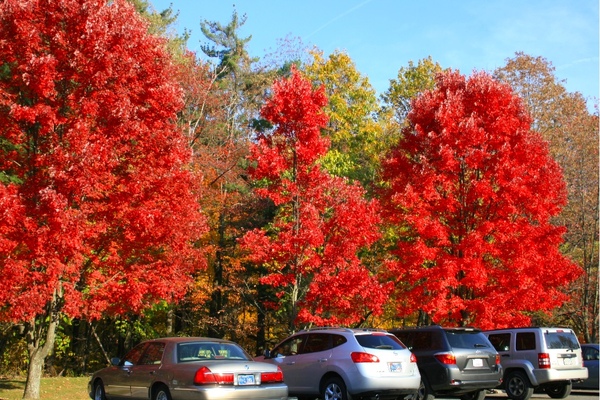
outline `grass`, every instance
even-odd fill
[[[41,378],[40,400],[83,400],[90,399],[87,390],[88,377],[59,377],[55,378]],[[22,398],[25,386],[25,378],[0,378],[0,400],[21,400]]]

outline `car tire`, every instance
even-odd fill
[[[514,400],[528,400],[532,396],[534,389],[531,384],[527,376],[521,371],[514,371],[509,374],[506,379],[505,386],[506,393],[508,397]]]
[[[350,396],[348,395],[346,386],[344,382],[341,378],[337,377],[333,377],[328,379],[325,383],[322,390],[321,399],[326,400],[350,400]]]
[[[478,390],[472,392],[466,393],[460,396],[460,400],[484,400],[486,396],[486,390]]]
[[[570,395],[572,388],[572,384],[569,380],[569,382],[564,382],[553,384],[548,385],[544,387],[544,390],[549,397],[556,399],[561,399],[565,398]]]
[[[103,383],[101,380],[97,380],[94,384],[93,395],[94,395],[93,399],[96,400],[107,400],[104,388]]]
[[[421,374],[421,381],[418,389],[414,397],[412,397],[416,400],[434,400],[435,398],[433,391],[430,386],[428,381],[424,374]]]
[[[170,393],[168,389],[165,385],[159,385],[154,391],[153,389],[154,395],[152,399],[153,400],[172,400],[171,397]]]

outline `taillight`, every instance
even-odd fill
[[[551,368],[550,355],[547,353],[539,353],[538,356],[538,367],[541,369],[549,369]]]
[[[214,373],[207,367],[203,367],[196,371],[194,378],[194,384],[199,385],[214,384],[229,385],[233,385],[234,377],[233,373]]]
[[[278,366],[276,372],[265,372],[261,373],[261,382],[264,383],[277,383],[282,382],[284,381],[283,377],[283,373],[279,366]]]
[[[351,354],[351,358],[354,363],[375,363],[380,362],[379,358],[376,356],[368,353],[358,352],[352,352]]]
[[[456,359],[453,353],[439,353],[434,355],[437,360],[446,365],[452,365],[456,364]]]
[[[498,365],[501,363],[501,356],[498,354],[496,354],[495,360],[495,364]]]
[[[410,358],[410,362],[412,363],[416,363],[417,361],[417,356],[416,358],[415,354],[411,353]]]

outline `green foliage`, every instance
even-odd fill
[[[418,95],[427,90],[432,90],[435,86],[436,76],[443,71],[442,67],[429,56],[428,58],[419,60],[416,67],[411,59],[409,63],[408,67],[401,67],[398,72],[397,79],[390,79],[390,88],[381,96],[384,103],[384,110],[393,110],[397,123],[402,125],[411,109],[411,103]]]
[[[347,54],[340,52],[335,52],[326,59],[321,51],[312,50],[313,63],[305,66],[305,73],[315,86],[323,86],[329,101],[324,110],[330,120],[322,133],[331,140],[330,151],[322,158],[321,163],[326,170],[335,175],[346,177],[353,181],[358,181],[365,187],[369,189],[374,185],[380,157],[387,149],[387,143],[383,136],[382,124],[374,118],[380,112],[374,90],[366,77],[362,76],[357,70],[352,60]]]
[[[247,43],[251,40],[251,36],[244,38],[239,38],[238,33],[239,29],[243,26],[246,20],[246,16],[239,17],[236,10],[234,9],[230,23],[226,26],[218,22],[205,20],[201,22],[201,30],[205,37],[209,40],[210,44],[205,44],[201,46],[201,50],[210,58],[215,58],[219,61],[216,69],[218,72],[218,76],[222,78],[229,74],[237,75],[242,72],[254,62],[258,61],[258,58],[250,58],[246,50]]]

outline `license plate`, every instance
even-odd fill
[[[483,367],[483,359],[473,359],[473,366],[476,367]]]
[[[566,358],[562,359],[564,360],[564,365],[572,365],[572,359],[570,358]]]
[[[390,372],[402,372],[402,363],[398,362],[396,363],[389,363],[389,368]]]
[[[255,383],[255,379],[254,375],[248,374],[250,375],[238,375],[238,385],[254,385]]]

